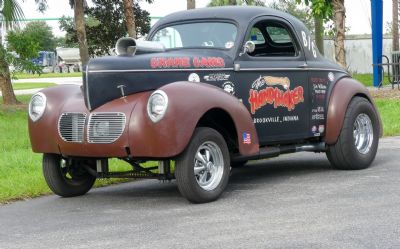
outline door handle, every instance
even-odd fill
[[[298,66],[298,68],[307,68],[308,66],[308,64],[306,63],[303,64]]]

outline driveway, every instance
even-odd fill
[[[377,157],[374,163],[369,169],[358,171],[342,171],[332,169],[324,154],[302,153],[283,156],[275,159],[253,162],[243,168],[233,170],[227,190],[219,200],[212,203],[197,205],[191,204],[181,197],[174,182],[161,183],[154,180],[141,180],[92,190],[85,196],[73,198],[61,198],[53,195],[26,201],[18,202],[0,207],[0,248],[264,248],[400,248],[400,137],[382,139]]]

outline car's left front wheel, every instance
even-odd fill
[[[96,179],[96,177],[88,173],[86,169],[81,165],[84,163],[89,163],[82,160],[65,159],[60,156],[62,155],[54,154],[43,154],[43,171],[44,177],[50,189],[56,194],[63,197],[68,197],[79,196],[84,194],[88,192],[92,187]]]

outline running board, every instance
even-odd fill
[[[290,145],[276,146],[266,147],[260,148],[259,153],[257,154],[252,155],[248,156],[244,156],[239,154],[234,155],[231,157],[231,161],[236,162],[238,162],[250,160],[256,160],[269,158],[276,157],[282,154],[286,154],[291,153],[308,151],[306,152],[325,152],[326,150],[326,145],[323,141],[319,143],[308,144],[300,145]]]

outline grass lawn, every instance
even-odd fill
[[[56,85],[55,83],[39,82],[37,83],[13,83],[13,89],[16,90],[32,89],[41,88],[46,88],[51,86],[55,86]]]
[[[37,74],[20,73],[16,73],[14,76],[18,79],[22,79],[39,78],[50,78],[69,77],[80,77],[82,76],[82,72],[74,72],[72,73],[42,73],[41,75]]]
[[[0,104],[0,203],[4,203],[9,201],[34,197],[46,194],[51,193],[43,177],[41,165],[42,155],[33,153],[31,150],[27,128],[27,117],[26,106],[12,107],[6,107]],[[384,124],[384,136],[400,135],[400,124],[399,119],[400,99],[376,99],[376,104],[378,108]],[[130,170],[131,166],[119,160],[113,159],[110,162],[110,170]],[[96,182],[97,187],[127,180],[115,179],[109,179],[105,180],[101,179]],[[22,95],[17,98],[26,105],[29,102],[31,95]],[[154,165],[154,162],[146,165]]]
[[[46,194],[51,193],[43,177],[41,165],[42,155],[38,154],[32,152],[28,135],[27,122],[27,116],[26,107],[6,107],[0,104],[0,203],[4,203],[9,201],[34,197]],[[127,164],[117,159],[110,161],[110,169],[115,171],[120,170],[129,170],[132,168]],[[102,186],[127,180],[115,179],[101,179],[96,182],[96,186]],[[30,99],[31,95],[18,96],[18,100],[26,104]]]
[[[371,74],[353,74],[352,77],[362,83],[366,86],[368,87],[372,87],[373,85],[373,75]],[[387,77],[386,73],[384,79],[383,84],[386,85],[390,84],[387,78]]]

